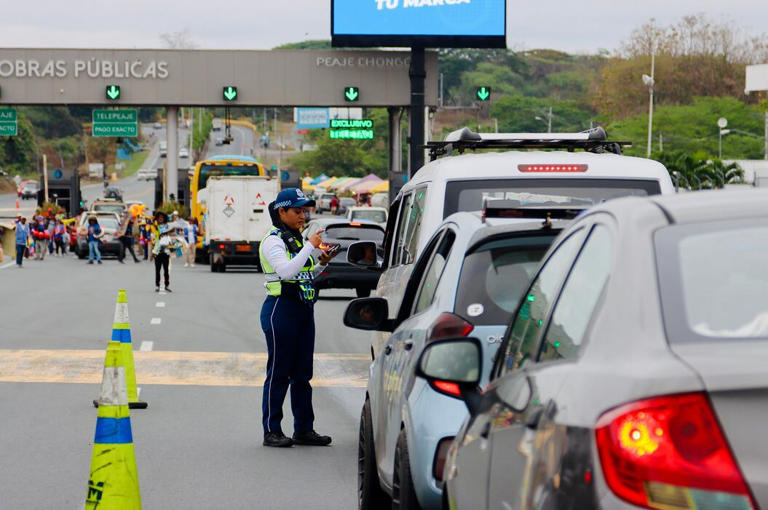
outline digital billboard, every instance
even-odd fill
[[[360,47],[382,46],[431,47],[506,47],[506,0],[332,0],[331,29],[333,46]]]

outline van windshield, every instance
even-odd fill
[[[443,218],[460,211],[477,211],[482,209],[484,198],[513,199],[521,192],[548,195],[557,195],[588,200],[594,205],[611,199],[628,196],[644,196],[660,194],[660,186],[657,180],[629,179],[546,179],[525,179],[515,178],[511,179],[462,180],[449,181],[446,185],[445,203]]]

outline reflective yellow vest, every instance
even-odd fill
[[[286,280],[281,279],[269,263],[264,255],[263,251],[264,241],[271,236],[280,236],[280,231],[277,227],[272,227],[262,240],[259,247],[259,255],[261,267],[265,277],[265,285],[268,295],[277,297],[281,295],[282,291],[282,283],[304,283],[313,282],[314,278],[315,261],[311,255],[301,270],[294,279]],[[290,261],[295,255],[286,249],[286,255]],[[303,247],[302,239],[298,238],[299,244]]]

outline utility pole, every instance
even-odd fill
[[[648,130],[647,153],[647,157],[650,157],[652,149],[652,137],[653,115],[654,96],[655,76],[655,48],[653,48],[651,53],[652,59],[652,63],[651,76],[643,75],[643,81],[649,88],[649,113]]]
[[[552,133],[552,119],[553,115],[552,111],[552,107],[550,105],[548,112],[547,118],[548,122],[548,133]]]
[[[43,164],[43,172],[44,194],[44,202],[48,202],[49,198],[48,191],[48,184],[47,161],[47,157],[44,152],[42,156]]]
[[[409,140],[409,177],[411,177],[424,165],[425,119],[425,79],[426,75],[425,64],[425,49],[421,47],[411,47],[411,62],[409,71],[411,98],[409,118],[410,135]]]

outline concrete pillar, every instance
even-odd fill
[[[167,148],[164,199],[168,201],[171,193],[178,201],[178,107],[170,105],[167,109]]]
[[[389,180],[389,201],[392,202],[404,184],[404,176],[402,166],[402,131],[401,127],[402,111],[401,107],[388,107],[389,129],[389,143],[388,152],[389,170],[388,174]]]

